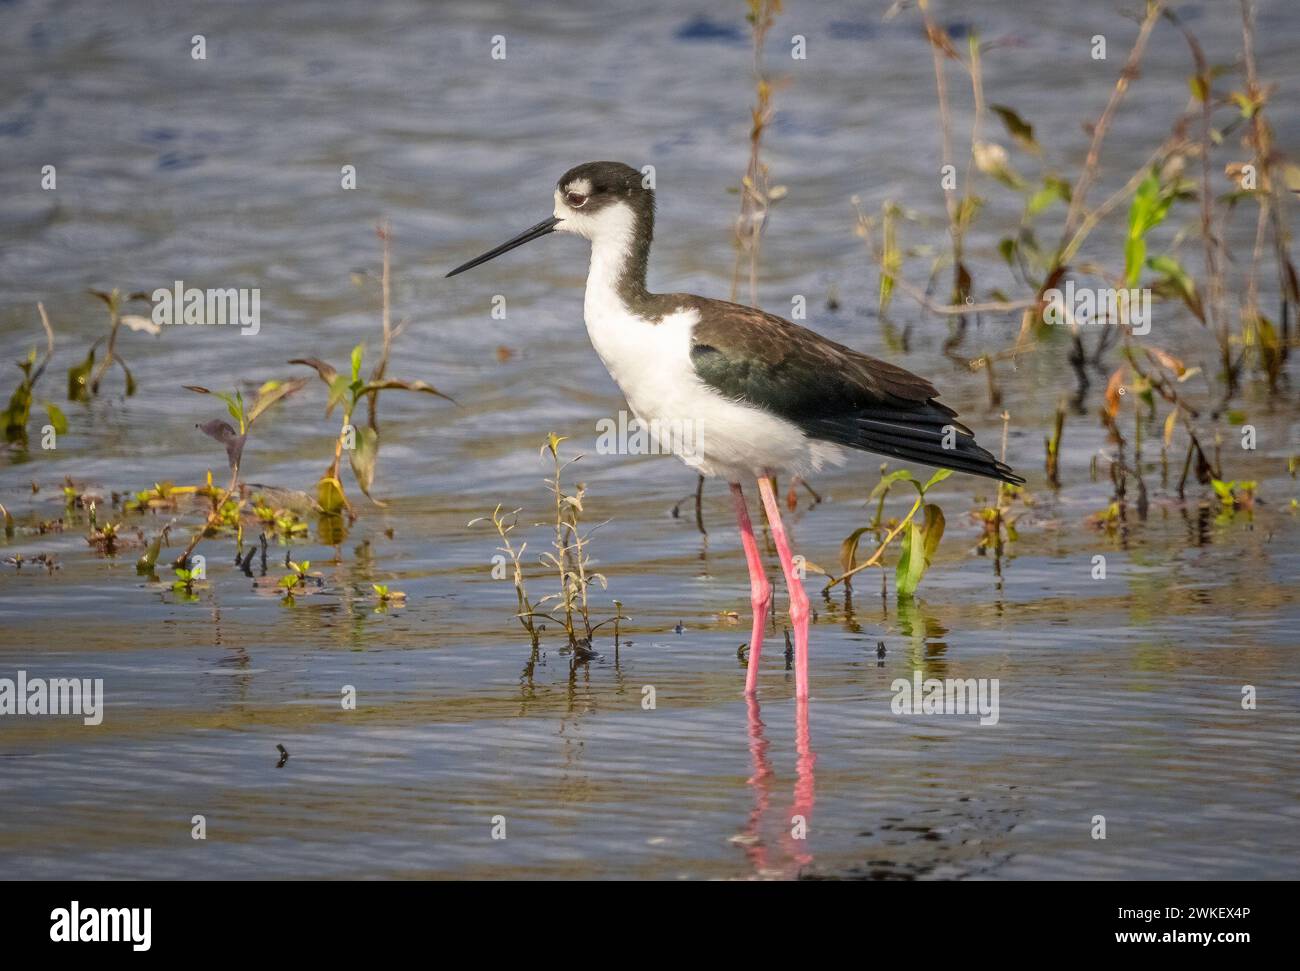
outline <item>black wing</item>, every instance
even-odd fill
[[[725,396],[752,404],[796,424],[811,437],[875,453],[1018,484],[1025,480],[976,443],[970,430],[956,420],[956,411],[937,401],[938,391],[930,382],[902,368],[850,349],[783,319],[752,308],[725,302],[683,297],[682,302],[701,312],[692,337],[691,359],[697,374],[706,384]]]

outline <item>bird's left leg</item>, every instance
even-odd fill
[[[751,582],[751,603],[753,614],[752,629],[748,661],[745,693],[751,697],[756,690],[764,627],[771,599],[771,588],[766,576],[744,497],[739,483],[732,482],[730,486]]]
[[[796,697],[801,700],[808,698],[808,641],[809,603],[796,568],[785,530],[781,518],[779,506],[769,477],[760,477],[758,481],[760,493],[787,583],[789,592],[791,621],[794,628]]]

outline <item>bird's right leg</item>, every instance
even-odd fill
[[[790,615],[794,631],[794,656],[796,698],[802,700],[808,698],[808,628],[810,616],[809,605],[780,514],[779,504],[774,492],[771,479],[765,476],[758,480],[760,494],[767,517],[770,530],[785,574],[790,600]]]
[[[740,484],[733,481],[730,487],[750,578],[753,618],[747,669],[745,693],[752,696],[756,690],[763,635],[772,596],[771,587],[766,577],[754,532]]]

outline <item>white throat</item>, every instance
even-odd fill
[[[597,314],[617,312],[624,314],[628,312],[617,289],[631,257],[634,240],[635,218],[629,207],[618,205],[590,220],[593,231],[588,237],[592,240],[591,254],[584,303],[585,316],[590,323],[594,310]]]

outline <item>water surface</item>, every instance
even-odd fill
[[[0,858],[7,874],[37,877],[537,877],[1229,878],[1297,876],[1297,529],[1285,459],[1298,451],[1293,393],[1273,400],[1254,382],[1235,403],[1258,429],[1257,451],[1221,444],[1228,475],[1260,483],[1257,509],[1223,516],[1199,487],[1176,499],[1181,451],[1163,482],[1155,446],[1145,452],[1151,511],[1112,532],[1086,525],[1112,493],[1089,464],[1108,443],[1096,419],[1104,375],[1067,425],[1060,491],[1044,486],[1041,437],[1072,377],[1056,337],[1003,372],[1009,461],[1028,473],[1031,500],[1002,559],[976,552],[988,484],[956,475],[935,488],[949,531],[914,603],[881,596],[876,576],[813,602],[811,706],[801,720],[781,657],[783,592],[755,706],[740,697],[749,587],[724,488],[705,491],[706,538],[672,509],[695,488],[692,474],[670,458],[595,454],[596,424],[625,406],[587,342],[581,321],[582,243],[553,237],[452,282],[442,272],[546,215],[557,174],[590,157],[656,165],[661,210],[651,286],[727,296],[734,181],[746,163],[750,57],[742,17],[712,4],[455,4],[19,2],[0,5],[0,328],[6,360],[41,340],[34,304],[45,301],[59,340],[40,395],[61,399],[63,377],[105,325],[86,288],[261,287],[260,335],[197,326],[120,339],[141,389],[125,398],[118,373],[90,406],[66,404],[71,427],[55,449],[0,457],[0,498],[20,523],[0,556],[56,556],[59,569],[0,567],[0,675],[103,677],[109,706],[101,727],[54,718],[0,718]],[[784,76],[767,158],[789,195],[774,211],[764,252],[762,303],[783,315],[802,294],[817,330],[930,376],[987,442],[1002,431],[983,379],[940,352],[949,326],[897,299],[893,324],[911,329],[906,353],[889,344],[874,310],[876,274],[853,231],[853,194],[869,209],[896,198],[925,217],[910,242],[943,245],[932,68],[914,20],[882,21],[883,4],[793,4],[773,34],[768,60]],[[397,376],[427,380],[458,400],[386,395],[376,508],[348,488],[363,515],[341,543],[313,534],[292,547],[323,574],[323,589],[287,608],[232,567],[229,539],[205,542],[212,582],[190,603],[134,573],[135,549],[104,557],[87,547],[85,519],[41,535],[32,526],[64,515],[63,477],[104,498],[163,482],[223,481],[224,455],[194,428],[222,408],[180,386],[247,387],[292,373],[288,358],[319,355],[341,367],[355,342],[378,348],[377,295],[351,272],[377,268],[379,220],[393,223]],[[948,27],[1012,41],[986,57],[988,90],[1031,119],[1055,164],[1075,172],[1134,28],[1110,3],[965,8]],[[610,585],[594,597],[601,618],[619,598],[628,616],[617,651],[606,627],[593,662],[575,666],[552,629],[533,663],[508,584],[492,577],[495,536],[473,518],[518,506],[537,597],[551,587],[532,557],[548,543],[542,438],[553,430],[580,452],[595,559]],[[329,462],[337,424],[317,382],[260,421],[244,457],[248,481],[308,490]],[[1164,29],[1112,131],[1098,199],[1128,177],[1186,102],[1187,49]],[[816,477],[821,505],[802,499],[790,522],[799,552],[832,568],[843,536],[866,521],[876,459]],[[999,679],[1001,719],[892,714],[892,681],[923,677]],[[1293,12],[1281,1],[1260,4],[1260,71],[1288,92],[1299,84]],[[1018,205],[993,188],[971,241],[979,289],[1014,288],[994,249]],[[1214,372],[1214,349],[1198,322],[1161,303],[1151,340]],[[1237,56],[1240,26],[1217,4],[1180,7],[1216,63]],[[970,327],[960,358],[1008,347],[1019,321],[988,316]],[[1283,94],[1273,118],[1279,145],[1295,150],[1300,127]],[[376,611],[372,581],[405,591],[405,607]],[[1086,58],[1088,38],[1104,31],[1115,53],[1103,65]],[[1120,260],[1117,229],[1099,234],[1092,258]],[[1230,245],[1249,246],[1254,218],[1234,220]],[[792,33],[808,38],[808,60],[787,57]],[[44,164],[57,165],[58,191],[38,189]],[[171,513],[126,520],[154,533]],[[270,576],[282,575],[285,546],[271,546]],[[356,166],[358,189],[340,188],[341,166]],[[206,36],[207,61],[189,57],[196,33]],[[191,839],[193,816],[206,817],[207,841]],[[1256,687],[1258,708],[1242,709],[1243,685]],[[496,34],[507,38],[506,60],[489,56]],[[355,712],[339,705],[345,685],[357,689]],[[1092,579],[1094,555],[1107,557],[1106,580]],[[1186,206],[1162,240],[1196,217]]]

